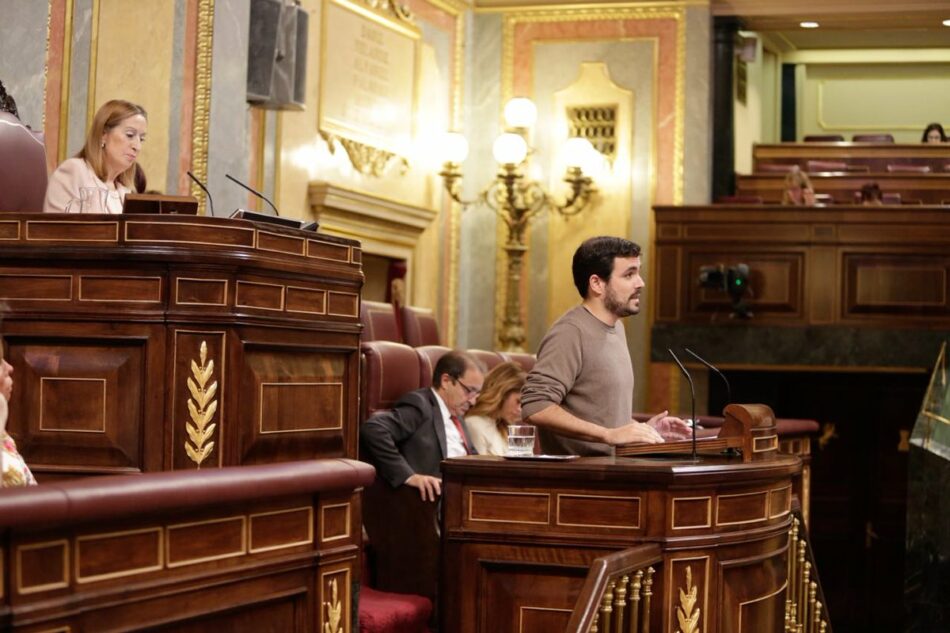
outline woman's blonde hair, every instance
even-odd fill
[[[787,173],[784,180],[782,204],[796,204],[789,194],[789,190],[795,188],[803,190],[809,190],[814,191],[811,181],[807,174],[797,165]]]
[[[147,119],[147,114],[141,106],[124,100],[110,100],[101,106],[95,115],[83,148],[77,153],[77,157],[82,158],[88,162],[99,179],[105,181],[107,176],[105,164],[105,155],[102,137],[130,116],[140,115]],[[135,191],[135,163],[130,168],[119,174],[116,180],[123,185]]]
[[[501,411],[505,401],[512,392],[520,392],[525,383],[526,375],[523,369],[517,364],[513,362],[505,362],[496,366],[486,375],[482,389],[474,406],[468,411],[466,415],[478,415],[487,417],[495,421],[498,428],[504,436],[507,436],[507,423],[501,416]]]

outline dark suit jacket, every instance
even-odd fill
[[[401,397],[392,410],[376,414],[360,426],[360,437],[363,456],[376,466],[378,475],[395,488],[402,484],[413,474],[440,476],[440,463],[447,453],[444,423],[436,396],[431,389],[425,388],[410,392]],[[466,442],[473,446],[463,423]]]

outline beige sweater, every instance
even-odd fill
[[[522,392],[522,414],[525,419],[552,405],[558,405],[576,417],[611,429],[630,423],[633,403],[634,375],[623,326],[620,320],[613,326],[606,325],[581,306],[577,306],[560,317],[552,326],[540,344],[537,363],[529,374]],[[613,455],[612,446],[557,435],[542,427],[538,431],[542,451],[546,454]]]
[[[69,208],[70,213],[80,212],[78,200],[81,188],[95,188],[108,190],[107,199],[107,211],[112,214],[121,213],[125,196],[131,190],[123,185],[117,183],[115,189],[110,189],[103,181],[98,178],[90,165],[83,159],[74,157],[66,160],[53,172],[49,179],[44,207],[44,212],[53,212],[64,213],[71,200],[78,199]]]

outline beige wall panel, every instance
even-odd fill
[[[166,192],[169,147],[169,89],[172,71],[174,32],[174,0],[151,0],[147,2],[129,2],[125,0],[99,0],[99,21],[94,84],[89,88],[94,92],[92,96],[93,111],[109,99],[125,99],[142,105],[148,114],[149,126],[147,138],[139,160],[148,178],[148,188]]]

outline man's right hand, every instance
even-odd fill
[[[404,484],[411,487],[417,488],[423,501],[435,501],[441,493],[441,480],[433,476],[418,474],[414,474],[407,479]]]
[[[613,446],[630,444],[635,443],[647,443],[651,444],[664,442],[663,438],[656,430],[646,423],[632,422],[623,426],[609,429],[606,434],[606,443]]]

